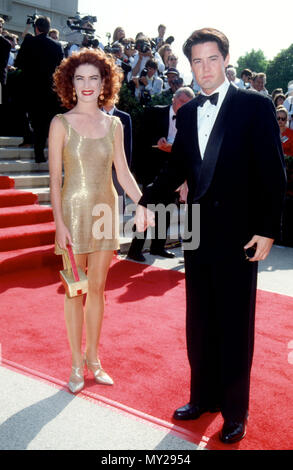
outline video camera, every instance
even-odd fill
[[[26,23],[27,25],[32,24],[34,24],[36,19],[38,18],[37,14],[32,14],[34,15],[27,15],[27,19]]]
[[[94,36],[95,30],[93,26],[93,23],[97,22],[97,17],[88,15],[81,18],[80,13],[79,15],[78,11],[74,17],[68,17],[67,24],[71,31],[65,34],[66,41],[69,43],[74,44],[81,46],[86,42],[86,47],[97,47],[100,41]]]
[[[109,54],[114,54],[114,55],[120,52],[122,44],[118,42],[116,42],[111,45],[109,43],[104,47],[104,51]]]

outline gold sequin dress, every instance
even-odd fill
[[[87,138],[78,134],[63,115],[59,113],[58,118],[62,121],[68,136],[68,141],[63,151],[64,181],[61,193],[63,220],[71,235],[73,243],[73,250],[74,254],[89,253],[99,250],[115,250],[119,248],[119,226],[118,197],[112,181],[112,169],[114,150],[114,134],[119,118],[112,116],[112,122],[108,132],[103,138]],[[55,255],[64,253],[55,239]]]

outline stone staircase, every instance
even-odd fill
[[[39,205],[50,205],[49,175],[48,166],[48,162],[37,164],[34,160],[34,153],[33,148],[19,148],[18,146],[22,141],[22,137],[0,137],[0,175],[8,176],[14,179],[15,183],[15,188],[32,192],[38,196]],[[48,153],[46,148],[45,152],[46,158]]]

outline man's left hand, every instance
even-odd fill
[[[274,241],[274,239],[269,238],[256,235],[254,235],[250,241],[246,244],[244,248],[245,250],[253,246],[256,246],[256,250],[254,256],[248,259],[252,262],[257,261],[262,261],[266,259],[270,251]]]
[[[163,151],[168,152],[170,153],[172,149],[172,144],[167,142],[166,138],[164,137],[163,137],[159,139],[157,143],[159,149]]]

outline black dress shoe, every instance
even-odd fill
[[[179,408],[174,412],[173,417],[174,419],[181,420],[187,420],[198,419],[203,413],[210,412],[216,412],[220,411],[220,408],[216,407],[211,408],[209,407],[202,407],[198,405],[192,403],[188,403],[188,404],[184,406]]]
[[[239,441],[245,437],[246,431],[247,420],[246,419],[243,421],[239,422],[225,421],[222,429],[220,433],[220,440],[224,443],[230,444],[235,443]]]
[[[150,254],[160,256],[166,258],[175,258],[175,254],[172,253],[166,250],[150,250]]]
[[[144,262],[146,260],[143,254],[141,253],[128,253],[127,258],[128,259],[129,259],[140,262]]]

